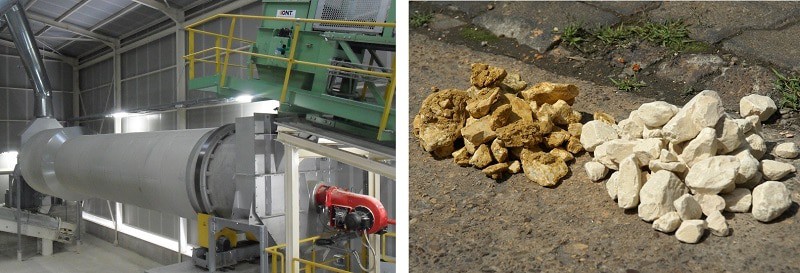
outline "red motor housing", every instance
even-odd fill
[[[370,234],[381,232],[390,224],[395,224],[394,220],[388,218],[387,212],[379,200],[370,196],[354,193],[345,190],[337,187],[320,184],[315,187],[314,194],[314,200],[316,205],[326,208],[328,212],[329,222],[330,226],[337,229],[352,231],[360,231],[365,230]]]

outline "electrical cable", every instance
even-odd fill
[[[375,264],[377,263],[378,259],[377,253],[375,252],[374,248],[371,247],[371,243],[369,241],[368,235],[366,230],[364,230],[364,238],[366,241],[366,245],[363,241],[361,242],[363,246],[367,247],[372,254],[376,262],[371,264],[370,264],[368,268],[363,267],[363,266],[359,257],[359,256],[355,250],[351,251],[354,255],[354,257],[360,268],[364,271],[368,272],[372,272],[375,268]]]

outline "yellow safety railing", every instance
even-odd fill
[[[386,253],[387,237],[397,238],[396,237],[396,233],[394,232],[387,232],[381,235],[381,259],[386,262],[391,263],[395,263],[396,259],[393,257],[387,256]]]
[[[300,35],[301,24],[317,23],[356,26],[379,27],[395,27],[395,23],[361,22],[353,21],[331,20],[300,18],[290,18],[233,14],[218,14],[189,25],[185,28],[188,33],[188,54],[183,57],[188,60],[189,70],[189,79],[195,79],[195,62],[210,63],[215,64],[215,72],[220,74],[220,87],[225,87],[228,66],[250,68],[252,73],[252,66],[230,64],[230,54],[240,54],[257,58],[263,58],[284,61],[287,65],[280,97],[280,102],[285,102],[292,69],[295,64],[318,67],[387,78],[389,82],[384,93],[384,108],[379,126],[378,136],[382,135],[387,125],[396,86],[395,59],[393,59],[391,73],[382,72],[363,69],[343,67],[320,63],[301,61],[295,59],[296,46]],[[237,20],[251,20],[274,21],[285,21],[294,23],[293,34],[287,58],[232,49],[232,43],[236,41],[250,45],[255,44],[255,41],[234,37]],[[197,27],[213,20],[227,18],[231,19],[227,35],[197,29]],[[195,35],[205,35],[214,37],[215,41],[214,47],[195,52]],[[206,60],[197,56],[214,50],[214,61]],[[223,48],[221,43],[223,38],[226,43]]]
[[[285,248],[287,244],[280,244],[272,247],[265,248],[265,252],[266,252],[272,255],[271,260],[271,273],[285,273],[285,255],[280,250]],[[334,262],[337,258],[334,258],[322,261],[317,261],[316,249],[312,249],[311,254],[311,260],[302,260],[304,267],[300,270],[306,273],[310,273],[315,272],[317,268],[320,268],[330,270],[329,268],[335,268],[328,265]],[[315,236],[300,240],[299,243],[309,243],[314,244],[322,236]],[[345,257],[346,266],[349,268],[350,264],[350,257],[349,255]],[[340,269],[336,272],[342,272],[351,273],[351,272]]]

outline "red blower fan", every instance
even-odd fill
[[[381,233],[385,232],[389,224],[395,224],[395,220],[388,218],[387,212],[379,200],[370,196],[353,193],[337,187],[319,184],[314,188],[314,199],[316,206],[323,208],[328,213],[329,225],[336,229],[344,231],[354,231],[360,233],[365,231],[369,234]]]

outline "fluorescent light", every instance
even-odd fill
[[[242,103],[247,103],[252,102],[253,98],[253,96],[249,95],[241,95],[235,98],[236,103],[237,102]]]
[[[124,112],[118,112],[105,116],[108,117],[119,118],[123,118],[128,117],[134,115],[131,113],[126,112],[122,111]]]
[[[12,171],[17,163],[17,159],[18,153],[15,151],[8,151],[6,152],[0,153],[0,170],[3,171]]]

